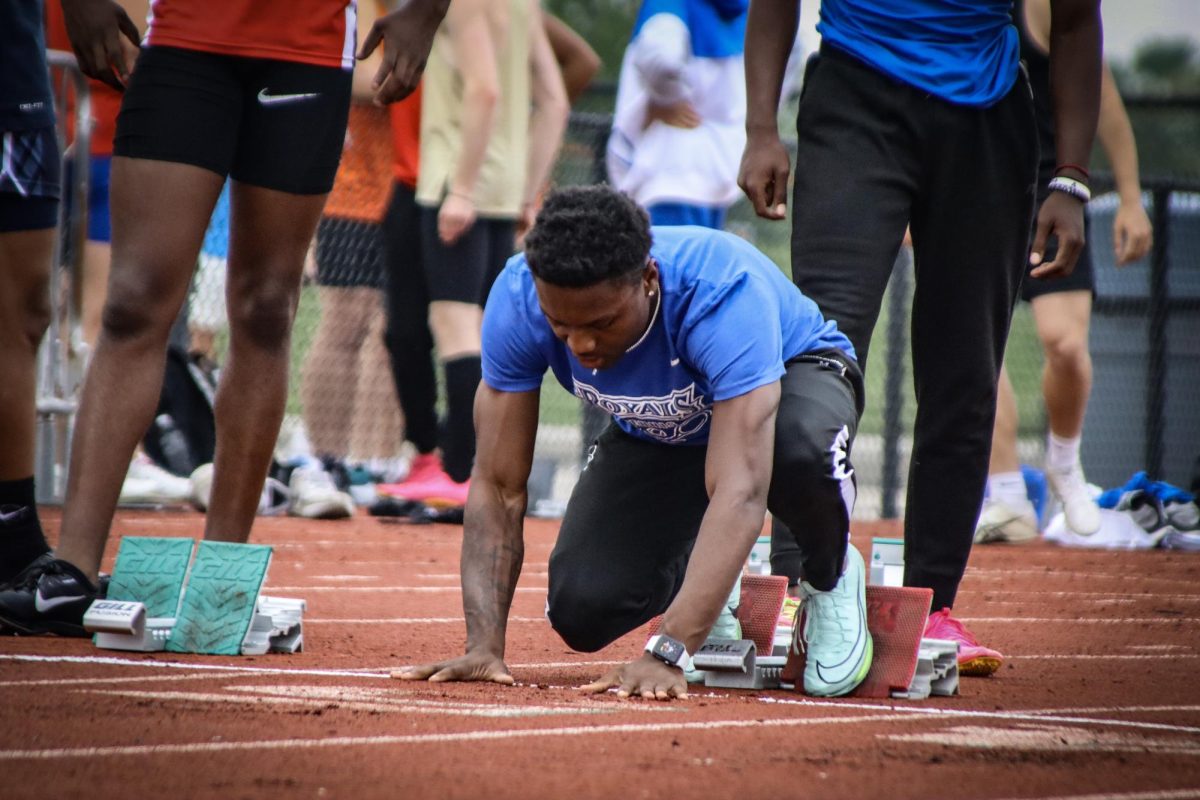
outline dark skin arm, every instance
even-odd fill
[[[702,645],[718,616],[763,524],[772,469],[776,414],[781,393],[778,381],[738,397],[715,404],[706,459],[706,485],[710,498],[680,591],[663,616],[661,631],[682,642],[693,655]],[[582,689],[596,694],[616,687],[619,696],[663,700],[687,698],[687,684],[681,671],[645,653],[639,658],[612,671]]]
[[[137,27],[122,7],[113,0],[61,0],[65,25],[81,71],[89,77],[100,81],[119,91],[123,91],[137,57],[140,37]]]
[[[543,9],[542,14],[543,25],[555,58],[561,71],[569,103],[574,104],[593,80],[601,65],[601,58],[580,35],[560,19]]]
[[[749,7],[745,41],[745,69],[747,93],[747,142],[740,166],[738,183],[760,217],[777,220],[785,219],[786,211],[786,197],[790,166],[789,155],[779,136],[777,112],[785,68],[795,38],[799,13],[799,0],[752,0]]]
[[[407,680],[454,681],[488,681],[511,685],[514,681],[504,661],[506,629],[511,604],[524,557],[523,521],[527,500],[526,485],[531,468],[538,415],[539,391],[512,393],[497,391],[481,382],[475,399],[475,422],[477,433],[477,451],[465,513],[461,570],[467,637],[466,654],[449,660],[404,669],[393,673],[393,677]]]
[[[449,0],[401,0],[389,4],[393,11],[376,20],[365,38],[357,56],[360,60],[368,58],[382,42],[384,46],[382,62],[372,84],[376,92],[374,102],[381,106],[403,99],[417,88],[432,46],[433,38],[449,6]]]
[[[1102,28],[1098,0],[1051,0],[1050,57],[1051,89],[1054,105],[1055,145],[1059,164],[1088,164],[1099,117],[1101,80]],[[1029,273],[1036,278],[1064,277],[1072,272],[1084,242],[1084,204],[1063,192],[1050,192],[1038,215],[1036,232],[1030,255],[1030,263],[1037,267]],[[1042,264],[1046,243],[1050,235],[1058,236],[1058,252],[1053,262]],[[1061,175],[1086,182],[1086,175],[1074,170],[1065,170]]]

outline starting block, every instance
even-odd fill
[[[272,553],[270,546],[201,541],[192,561],[193,541],[186,539],[131,537],[122,539],[107,598],[95,601],[84,616],[84,629],[94,633],[97,647],[144,652],[162,651],[233,655],[299,651],[303,648],[302,619],[306,606],[304,601],[260,595]]]
[[[780,677],[786,662],[786,656],[769,656],[758,658],[754,640],[709,639],[693,658],[693,668],[705,671],[704,682],[706,687],[748,689],[772,689],[780,687]]]

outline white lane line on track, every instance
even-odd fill
[[[114,677],[110,676],[67,679],[51,679],[0,681],[0,688],[30,686],[61,686],[84,685],[94,686],[98,684],[106,685],[124,683],[165,682],[200,680],[215,680],[213,674],[152,674],[132,677]],[[238,673],[244,675],[254,675],[254,672]],[[271,672],[261,672],[256,674],[267,675]]]
[[[1032,597],[1028,591],[997,589],[977,589],[972,590],[960,589],[957,596],[974,595],[987,595],[985,602],[994,603],[1020,601],[999,601],[991,598],[995,595],[1017,595],[1025,598],[1024,602],[1039,601],[1045,598],[1102,598],[1143,600],[1160,602],[1166,600],[1191,601],[1200,601],[1200,593],[1192,594],[1145,593],[1133,594],[1126,592],[1036,591],[1036,597]]]
[[[434,734],[421,734],[365,737],[329,737],[318,739],[293,739],[228,742],[207,742],[154,745],[122,746],[29,750],[0,750],[0,761],[157,755],[167,755],[255,750],[277,750],[339,747],[491,741],[524,738],[538,738],[616,734],[702,732],[735,729],[789,728],[833,724],[848,724],[910,720],[911,715],[880,713],[834,717],[797,718],[793,717],[761,720],[723,720],[702,722],[656,723],[578,726],[553,728],[513,729]]]
[[[215,664],[162,661],[133,660],[114,657],[103,657],[16,655],[0,654],[0,660],[47,663],[67,663],[138,667],[160,669],[174,669],[225,672],[317,676],[376,678],[389,678],[390,668],[372,668],[359,670],[307,669],[265,668]],[[98,681],[104,680],[98,677]]]
[[[1200,654],[1188,653],[1181,654],[1046,654],[1006,655],[1006,657],[1013,660],[1065,660],[1072,661],[1107,660],[1164,660],[1195,659],[1200,658]]]
[[[307,618],[303,620],[304,624],[340,624],[344,625],[357,624],[428,624],[465,623],[464,617],[434,617],[418,618],[396,617],[394,618]],[[526,617],[520,616],[508,617],[508,622],[531,623],[546,622],[545,616]]]
[[[1008,720],[1026,722],[1054,722],[1167,731],[1200,735],[1200,727],[1110,719],[1099,719],[1042,713],[1038,709],[1012,712],[926,707],[884,706],[875,704],[846,701],[823,701],[807,699],[796,700],[772,697],[758,697],[759,702],[770,704],[809,706],[819,708],[856,708],[860,709],[879,708],[917,716]]]
[[[1191,712],[1200,711],[1200,705],[1150,705],[1144,706],[1093,707],[1073,708],[1045,709],[1032,710],[1027,713],[1042,714],[1097,714],[1120,713],[1175,712]]]
[[[1042,800],[1194,800],[1200,797],[1200,788],[1188,788],[1184,789],[1173,789],[1142,791],[1126,793],[1110,793],[1079,795],[1064,795],[1042,798]]]
[[[972,579],[985,580],[1007,580],[1013,575],[1024,574],[1037,576],[1042,579],[1055,578],[1084,579],[1090,581],[1113,581],[1132,582],[1152,581],[1158,583],[1172,583],[1194,588],[1194,581],[1187,578],[1171,578],[1158,576],[1083,572],[1071,570],[1047,570],[1027,568],[982,568],[968,567],[965,574]]]

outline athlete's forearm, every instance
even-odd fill
[[[1055,142],[1058,163],[1087,166],[1097,126],[1100,101],[1102,31],[1098,0],[1051,0],[1050,58],[1051,90],[1054,104]]]
[[[751,0],[748,13],[745,43],[745,68],[747,95],[746,129],[751,134],[778,134],[778,106],[786,64],[796,35],[799,12],[800,0]]]
[[[1137,149],[1132,126],[1110,69],[1106,64],[1103,68],[1099,120],[1097,135],[1110,163],[1117,191],[1123,202],[1141,203],[1141,189]]]
[[[507,494],[497,485],[475,476],[466,508],[461,561],[461,575],[468,651],[481,650],[503,657],[508,616],[523,561],[523,518],[526,502],[525,494]]]

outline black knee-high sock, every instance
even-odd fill
[[[27,478],[0,482],[0,584],[8,582],[34,559],[50,550],[38,520],[33,476]]]
[[[475,431],[473,421],[473,407],[476,390],[481,379],[481,359],[479,355],[466,355],[444,362],[447,398],[447,415],[442,452],[444,469],[451,478],[459,482],[465,481],[470,476],[475,450]]]

